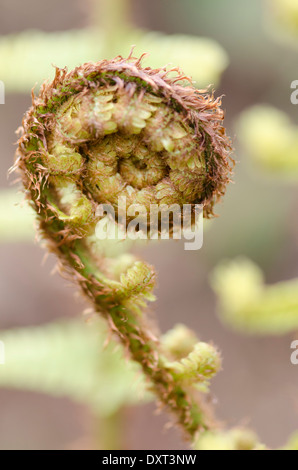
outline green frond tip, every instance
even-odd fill
[[[173,377],[177,380],[195,384],[205,382],[213,377],[221,368],[221,359],[219,353],[213,346],[203,342],[199,342],[194,346],[193,351],[188,354],[188,356],[178,361],[168,363],[167,367],[172,371]]]
[[[298,279],[278,283],[270,286],[265,285],[263,274],[259,267],[249,260],[241,258],[219,265],[215,270],[211,278],[211,283],[213,288],[217,295],[218,301],[218,311],[223,321],[233,328],[249,334],[276,335],[285,334],[297,330],[298,326]]]
[[[42,326],[8,330],[1,330],[0,337],[5,345],[6,364],[0,367],[0,387],[21,389],[49,394],[57,397],[64,396],[91,407],[94,411],[104,416],[111,415],[123,406],[140,403],[152,399],[152,395],[147,392],[141,371],[137,364],[125,360],[123,348],[112,340],[105,346],[107,335],[107,330],[102,321],[94,318],[90,325],[81,320],[63,320]]]
[[[219,353],[214,346],[206,343],[200,342],[194,332],[182,324],[177,324],[174,328],[170,330],[161,338],[161,342],[164,349],[166,366],[169,368],[175,380],[194,385],[202,392],[208,392],[209,380],[221,369],[221,358]]]
[[[154,301],[155,297],[152,292],[155,285],[155,280],[156,276],[154,270],[150,266],[145,263],[137,260],[127,271],[120,276],[121,288],[119,293],[117,293],[117,298],[121,299],[125,307],[130,306],[131,310],[138,305],[143,307],[146,305],[146,301]]]
[[[166,354],[174,360],[178,360],[182,359],[190,354],[195,346],[198,342],[198,339],[194,332],[182,324],[177,324],[170,330],[162,336],[161,341]]]

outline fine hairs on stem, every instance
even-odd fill
[[[159,402],[169,410],[190,440],[214,425],[214,420],[199,391],[220,368],[221,362],[219,354],[214,346],[197,341],[192,332],[181,326],[175,327],[162,341],[149,324],[146,313],[146,302],[154,300],[152,292],[156,276],[153,268],[142,261],[131,258],[129,263],[119,260],[121,274],[110,259],[99,256],[94,241],[95,227],[98,221],[97,208],[100,203],[110,204],[117,214],[119,196],[125,196],[129,202],[139,203],[148,208],[152,204],[204,205],[204,217],[212,217],[214,204],[223,196],[231,174],[232,166],[230,141],[225,134],[221,101],[205,90],[196,90],[178,68],[173,70],[142,68],[141,59],[132,57],[132,52],[127,59],[120,57],[95,63],[87,63],[71,71],[57,68],[54,81],[44,83],[38,96],[33,96],[32,106],[25,115],[15,166],[21,174],[27,197],[36,212],[41,236],[47,241],[48,249],[58,256],[62,273],[78,284],[96,312],[103,316],[128,351],[131,358],[139,363]]]

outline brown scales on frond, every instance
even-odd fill
[[[165,365],[164,353],[157,339],[153,337],[144,317],[140,314],[146,302],[153,299],[152,290],[156,279],[153,268],[139,261],[131,265],[122,276],[117,278],[108,262],[99,258],[91,238],[98,220],[97,209],[100,204],[109,203],[117,213],[119,196],[125,196],[128,204],[141,204],[147,209],[153,204],[190,204],[194,211],[196,204],[203,204],[205,217],[212,216],[214,203],[224,195],[232,171],[231,147],[223,126],[224,113],[221,107],[221,100],[204,90],[195,90],[189,78],[176,68],[170,70],[143,68],[141,64],[143,56],[138,59],[131,55],[126,59],[120,57],[95,63],[87,63],[70,71],[57,68],[54,80],[43,84],[37,97],[32,92],[32,106],[24,117],[22,135],[19,141],[16,165],[20,170],[28,197],[37,213],[42,236],[48,241],[49,249],[57,254],[62,264],[61,270],[80,286],[97,311],[105,316],[129,351],[133,359],[140,363],[146,376],[150,379],[161,402],[171,410],[187,433],[192,437],[199,430],[208,428],[212,421],[201,403],[196,403],[192,394]]]
[[[19,142],[20,165],[25,169],[28,161],[32,161],[32,154],[36,159],[40,150],[36,146],[34,139],[41,143],[43,151],[47,151],[49,136],[57,126],[56,115],[61,105],[76,95],[83,97],[97,89],[103,90],[105,86],[115,85],[118,89],[128,93],[131,97],[135,94],[140,94],[140,99],[148,93],[161,98],[163,104],[179,113],[179,121],[192,129],[196,155],[204,154],[204,169],[205,185],[196,198],[194,202],[204,204],[206,217],[212,215],[214,203],[224,194],[226,186],[230,179],[232,163],[230,156],[231,151],[230,142],[226,135],[222,124],[224,116],[220,98],[214,99],[213,95],[184,84],[179,84],[181,80],[191,80],[183,75],[177,68],[171,70],[142,68],[140,59],[118,57],[112,60],[95,63],[87,63],[67,73],[66,69],[56,69],[56,74],[52,83],[45,83],[42,87],[38,97],[33,97],[33,105],[26,115],[23,122],[23,135]],[[38,173],[43,176],[48,172],[40,164]],[[179,160],[179,155],[172,150],[173,160]],[[81,143],[93,141],[93,136],[89,139],[81,139]],[[71,141],[71,130],[65,141]],[[31,144],[36,148],[32,152],[28,150]],[[195,177],[199,173],[191,168]],[[184,164],[188,155],[183,155]],[[176,77],[170,77],[175,71]],[[159,110],[157,105],[154,115]],[[38,182],[34,188],[38,190]],[[145,133],[141,132],[141,139]],[[82,167],[77,170],[82,171]],[[30,184],[30,188],[35,186]]]

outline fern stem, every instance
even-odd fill
[[[213,346],[200,343],[178,360],[163,346],[149,325],[145,310],[146,302],[154,300],[155,273],[152,267],[132,257],[129,265],[121,264],[120,274],[115,273],[113,261],[99,257],[95,237],[97,223],[102,219],[96,210],[108,202],[118,216],[121,211],[121,198],[126,197],[128,205],[139,203],[148,213],[153,204],[161,206],[175,204],[182,207],[186,202],[194,212],[198,203],[204,206],[205,217],[212,216],[214,203],[224,194],[231,173],[230,144],[222,125],[223,117],[219,99],[185,84],[186,77],[174,68],[177,76],[169,77],[166,69],[156,70],[141,67],[141,60],[130,56],[126,60],[121,57],[112,60],[86,64],[71,71],[57,69],[53,84],[45,83],[23,121],[23,134],[19,142],[17,165],[22,174],[27,195],[37,213],[42,236],[48,241],[49,249],[57,254],[64,274],[79,285],[97,313],[106,318],[112,331],[116,333],[132,359],[139,363],[160,403],[170,411],[189,439],[212,425],[213,419],[196,392],[195,383],[205,384],[220,368],[220,356]],[[132,217],[127,213],[125,229]],[[144,231],[149,229],[148,217]]]
[[[117,44],[119,44],[119,40],[124,33],[130,28],[130,22],[131,0],[92,0],[93,4],[91,15],[92,15],[91,21],[96,31],[100,31],[104,33],[101,39],[104,43],[104,49],[107,56],[112,57],[116,52]]]

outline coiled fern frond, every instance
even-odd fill
[[[151,204],[190,204],[194,211],[196,204],[203,204],[205,217],[211,217],[215,203],[224,193],[231,174],[230,144],[223,127],[223,112],[220,107],[221,101],[205,91],[199,91],[185,82],[187,78],[177,68],[173,70],[142,68],[140,59],[129,56],[126,60],[119,56],[113,60],[85,64],[68,73],[66,69],[56,69],[56,76],[52,83],[45,83],[23,120],[23,129],[18,148],[16,165],[21,172],[27,195],[36,211],[42,236],[48,241],[49,248],[58,255],[63,272],[79,285],[92,304],[95,311],[103,315],[135,361],[140,363],[160,401],[170,409],[189,436],[193,437],[199,430],[209,428],[212,422],[202,403],[196,400],[189,379],[194,379],[197,370],[197,381],[202,382],[214,375],[220,366],[220,359],[215,348],[203,343],[178,364],[160,343],[141,311],[148,300],[153,300],[152,290],[155,282],[155,273],[152,267],[132,257],[120,258],[116,263],[98,256],[94,232],[100,217],[97,210],[100,204],[109,204],[119,217],[119,196],[125,196],[128,204],[139,203],[149,211]]]

